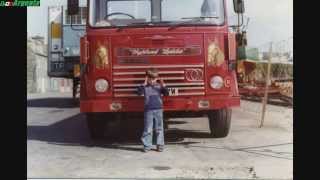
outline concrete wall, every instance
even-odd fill
[[[72,80],[70,79],[56,78],[52,78],[48,77],[47,72],[47,46],[44,42],[44,39],[41,37],[32,37],[28,38],[27,45],[27,93],[33,93],[56,92],[72,92]]]

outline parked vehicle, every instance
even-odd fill
[[[122,115],[138,113],[143,114],[143,98],[136,94],[137,87],[143,83],[146,69],[157,68],[161,77],[169,88],[170,96],[164,98],[164,117],[208,116],[212,137],[225,137],[229,134],[232,112],[231,108],[239,106],[240,102],[236,73],[237,48],[243,40],[244,35],[240,32],[230,32],[227,20],[226,0],[137,0],[88,0],[87,20],[85,33],[80,42],[81,87],[80,96],[80,111],[86,114],[88,127],[93,138],[100,138],[107,130],[108,124],[114,119],[115,115]],[[78,0],[68,0],[69,15],[78,14]],[[234,0],[234,9],[240,18],[244,12],[244,4],[242,0]],[[237,26],[242,26],[239,21]]]

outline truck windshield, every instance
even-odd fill
[[[90,0],[89,17],[89,22],[91,26],[96,27],[115,27],[135,25],[136,26],[150,23],[154,24],[152,21],[152,0]],[[169,23],[175,24],[183,22],[183,25],[192,24],[208,24],[219,25],[224,23],[224,9],[223,0],[162,0],[160,8],[161,8],[161,20],[155,24]],[[197,21],[189,21],[194,18],[201,18]]]
[[[162,21],[186,21],[191,23],[193,22],[189,19],[201,17],[202,21],[197,22],[197,23],[216,24],[222,24],[224,21],[224,9],[223,0],[163,0],[161,9],[162,13]],[[187,24],[189,23],[185,23],[183,24]]]

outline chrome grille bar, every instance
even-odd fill
[[[155,65],[139,66],[114,66],[113,69],[137,69],[154,68],[192,68],[199,67],[197,68],[202,68],[205,66],[202,64],[196,64],[194,65]]]
[[[139,71],[140,72],[114,72],[113,75],[120,75],[118,76],[123,75],[144,75],[147,73],[143,72]],[[184,71],[160,71],[159,74],[184,74]]]
[[[199,83],[193,82],[195,83],[167,83],[165,84],[169,87],[174,86],[189,86],[204,85],[204,82],[197,82]],[[137,87],[141,85],[142,84],[114,84],[113,87]]]
[[[133,94],[116,94],[113,96],[118,97],[139,97],[139,95]]]
[[[184,96],[191,95],[205,95],[205,93],[203,92],[190,92],[186,93],[179,93],[179,96],[183,96],[186,95]]]
[[[144,78],[114,78],[114,81],[136,81],[140,80],[143,81],[146,79]],[[182,77],[164,77],[161,79],[166,80],[183,80],[186,78]]]
[[[194,68],[203,70],[205,64],[187,64],[163,65],[157,64],[159,65],[145,65],[127,66],[123,66],[117,65],[113,67],[114,72],[113,73],[113,93],[114,97],[140,97],[136,93],[137,87],[141,85],[144,80],[145,70],[149,68],[157,68],[162,79],[164,79],[166,84],[168,88],[174,88],[178,89],[178,96],[190,96],[205,95],[205,84],[204,80],[196,81],[187,81],[185,77],[185,70]]]
[[[176,89],[180,90],[203,90],[206,88],[202,87],[180,87]],[[137,88],[128,88],[124,89],[114,89],[114,92],[132,92],[137,91]]]

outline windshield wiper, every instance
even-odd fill
[[[162,24],[171,23],[171,21],[159,21],[155,22],[150,21],[146,22],[136,22],[128,24],[130,25],[147,25],[154,26],[152,25]]]
[[[189,21],[185,21],[175,24],[168,29],[169,30],[175,29],[176,28],[182,25],[190,23],[196,23],[200,22],[204,19],[209,18],[213,18],[217,19],[220,17],[216,16],[202,16],[198,17],[184,17],[180,19],[190,19]]]

